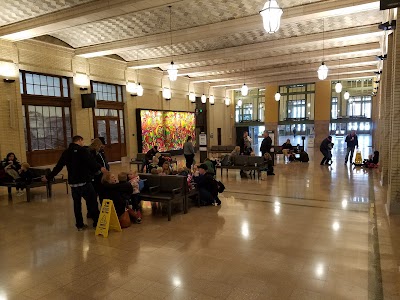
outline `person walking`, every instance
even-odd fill
[[[92,142],[90,146],[88,148],[90,153],[96,161],[100,166],[106,168],[107,171],[110,171],[110,167],[106,158],[104,150],[104,145],[100,138],[95,138]],[[102,189],[103,185],[102,185],[101,181],[103,174],[99,169],[93,177],[93,186],[99,198],[100,204],[101,205],[104,198],[103,197]]]
[[[350,134],[347,135],[345,141],[347,144],[347,150],[344,164],[346,165],[348,161],[349,155],[350,153],[350,163],[354,162],[353,161],[353,157],[355,148],[359,149],[358,148],[358,138],[354,130],[352,130]]]
[[[272,140],[270,136],[269,138],[269,133],[266,131],[264,131],[263,135],[264,139],[263,140],[260,149],[260,151],[263,157],[265,153],[270,153],[270,150],[272,146]]]
[[[296,138],[296,134],[297,132],[295,124],[293,127],[293,132],[294,138]]]
[[[192,141],[192,137],[190,136],[188,136],[186,141],[183,146],[185,161],[186,159],[186,168],[190,170],[191,170],[194,160],[195,152],[194,147]]]
[[[96,193],[92,184],[92,175],[96,173],[100,170],[103,174],[107,172],[106,168],[102,167],[95,160],[88,150],[84,148],[84,139],[80,136],[73,136],[71,145],[62,154],[56,165],[51,172],[47,176],[42,178],[43,182],[51,181],[66,165],[68,173],[68,181],[70,185],[74,206],[74,211],[78,232],[88,227],[83,223],[81,198],[83,197],[86,201],[89,212],[93,220],[93,227],[96,227],[99,215]]]
[[[320,150],[324,157],[323,158],[320,164],[321,165],[330,165],[331,155],[331,150],[333,145],[332,142],[332,138],[333,137],[329,136],[327,138],[323,140],[320,146]]]

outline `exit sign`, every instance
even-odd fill
[[[380,10],[392,9],[393,8],[400,7],[400,0],[380,0]]]

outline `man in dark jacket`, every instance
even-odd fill
[[[357,147],[358,150],[358,138],[354,130],[350,132],[350,134],[346,136],[345,142],[347,143],[347,150],[345,160],[345,164],[347,164],[349,155],[350,153],[350,163],[354,162],[353,161],[353,157],[355,148]]]
[[[270,136],[269,138],[269,133],[266,131],[265,130],[263,134],[264,138],[260,147],[260,151],[263,157],[265,153],[270,153],[270,151],[272,144],[272,140]]]
[[[193,177],[194,181],[197,185],[199,191],[199,195],[202,205],[211,205],[215,202],[218,206],[222,203],[218,197],[218,187],[217,183],[213,177],[213,175],[207,172],[208,168],[207,164],[201,164],[198,168],[198,173]]]
[[[332,138],[333,137],[329,136],[327,138],[323,140],[320,146],[320,150],[324,157],[323,158],[320,164],[321,165],[327,164],[328,165],[330,164],[331,156]]]
[[[144,159],[141,171],[142,173],[144,170],[145,165],[147,170],[149,165],[152,161],[154,156],[159,152],[158,150],[158,146],[154,145],[145,155],[145,159]]]
[[[68,181],[71,187],[71,192],[74,204],[74,211],[76,222],[76,226],[79,232],[87,227],[83,222],[81,206],[81,200],[82,196],[86,200],[88,209],[93,221],[93,227],[96,227],[99,215],[99,211],[97,203],[97,196],[92,184],[92,176],[99,170],[104,173],[108,171],[105,168],[100,166],[90,154],[88,150],[83,147],[84,145],[83,138],[80,136],[74,136],[70,145],[62,154],[58,162],[50,174],[43,178],[43,181],[51,181],[66,165],[68,173]]]

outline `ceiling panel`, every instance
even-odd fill
[[[321,33],[324,31],[324,26],[326,31],[330,31],[372,24],[379,23],[381,17],[377,11],[369,11],[343,16],[339,16],[325,19],[324,21],[319,19],[309,20],[297,23],[288,24],[281,27],[279,31],[273,35],[269,34],[262,30],[258,30],[246,32],[240,32],[238,27],[238,33],[232,35],[209,39],[186,42],[173,45],[173,51],[175,55],[180,55],[220,49],[269,41],[275,41],[279,43],[278,39]],[[133,61],[137,59],[149,59],[169,56],[172,49],[168,46],[146,49],[136,51],[125,51],[117,53],[127,61]],[[179,63],[179,59],[177,59],[176,63]]]
[[[46,14],[58,11],[64,9],[73,7],[82,4],[94,1],[95,0],[6,0],[8,1],[2,0],[0,7],[0,26],[3,26],[9,24],[36,17]]]
[[[125,39],[161,33],[169,32],[169,10],[167,6],[159,8],[124,15],[70,28],[53,34],[52,35],[66,42],[75,48]],[[199,26],[206,25],[253,15],[257,15],[265,3],[265,0],[187,0],[174,5],[172,9],[172,30],[179,30]],[[296,6],[306,3],[321,2],[317,0],[283,0],[279,2],[282,7]]]

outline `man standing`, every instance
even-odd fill
[[[252,140],[249,136],[247,131],[246,130],[243,134],[243,138],[240,141],[240,150],[241,154],[246,155],[250,155],[252,151],[251,144]]]
[[[355,148],[357,147],[358,150],[358,138],[354,130],[352,130],[350,134],[346,136],[345,142],[347,143],[347,150],[345,160],[345,164],[347,164],[349,155],[350,153],[350,163],[354,162],[353,161],[353,157]]]
[[[263,135],[264,139],[263,140],[260,149],[260,151],[262,155],[263,157],[265,153],[269,153],[272,146],[272,140],[270,136],[269,138],[269,133],[266,131],[264,131]]]
[[[144,168],[146,165],[146,171],[149,165],[152,161],[154,156],[158,153],[158,146],[154,145],[145,155],[145,160],[144,158],[143,164],[141,170],[142,174],[144,170]]]
[[[83,223],[81,198],[83,197],[86,201],[89,213],[93,220],[93,227],[96,227],[99,215],[99,212],[96,193],[92,184],[92,175],[99,171],[106,173],[106,169],[98,164],[88,150],[84,148],[84,142],[82,136],[74,136],[71,143],[68,148],[62,153],[61,157],[56,165],[49,175],[42,179],[44,182],[52,180],[66,165],[68,173],[68,181],[71,187],[71,192],[74,204],[74,211],[78,232],[88,227]]]
[[[321,165],[330,165],[331,156],[332,142],[332,138],[333,137],[329,136],[327,138],[323,140],[320,146],[320,150],[324,157],[323,158],[320,164]]]

